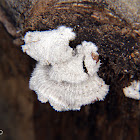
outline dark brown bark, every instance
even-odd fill
[[[48,1],[44,0],[25,2],[22,3],[17,1],[7,0],[7,2],[3,1],[0,5],[4,12],[0,12],[0,21],[4,24],[0,24],[0,86],[1,91],[0,96],[0,128],[5,132],[1,137],[4,139],[8,139],[12,140],[19,139],[23,140],[28,139],[32,140],[47,139],[94,139],[108,140],[113,139],[118,140],[122,139],[133,140],[140,140],[140,101],[133,100],[125,97],[122,90],[124,86],[128,86],[133,79],[140,79],[140,58],[139,54],[140,44],[140,32],[138,26],[132,26],[132,23],[121,19],[121,18],[108,8],[108,4],[103,1],[72,2]],[[35,66],[35,61],[21,51],[20,45],[14,45],[13,40],[17,44],[22,44],[21,38],[16,38],[22,35],[29,30],[46,30],[53,29],[60,25],[64,25],[73,28],[77,35],[76,39],[69,44],[73,47],[85,40],[94,42],[98,46],[100,58],[102,64],[98,73],[100,77],[104,79],[106,83],[110,85],[110,90],[104,101],[96,102],[93,104],[81,107],[81,111],[74,112],[72,111],[66,112],[57,112],[48,104],[42,104],[38,101],[34,92],[29,90],[28,85],[29,78],[32,71]],[[14,32],[10,32],[12,28],[21,32],[18,35]],[[5,16],[5,18],[1,18],[1,14]]]

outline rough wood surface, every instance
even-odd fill
[[[139,24],[132,25],[132,23],[138,23],[138,17],[130,22],[117,14],[119,13],[107,8],[110,6],[112,9],[112,5],[106,1],[99,0],[93,1],[64,1],[34,0],[30,1],[20,0],[2,0],[0,4],[2,11],[0,14],[0,21],[4,24],[0,24],[0,86],[0,128],[5,132],[0,138],[14,140],[19,139],[23,140],[56,139],[95,139],[108,140],[113,139],[118,140],[122,139],[135,140],[140,140],[140,101],[133,100],[125,97],[122,90],[123,87],[128,86],[133,79],[140,79],[140,31]],[[104,79],[106,83],[110,85],[110,90],[104,101],[85,106],[83,106],[79,112],[74,112],[72,111],[59,113],[53,110],[49,103],[45,104],[41,104],[38,100],[34,92],[29,90],[28,86],[28,82],[31,73],[35,65],[35,61],[21,51],[19,44],[23,43],[19,37],[23,36],[27,30],[44,30],[53,29],[61,25],[65,25],[73,28],[77,35],[76,39],[69,44],[73,47],[85,40],[94,42],[99,48],[99,53],[102,64],[98,74]],[[15,32],[16,29],[19,32]]]

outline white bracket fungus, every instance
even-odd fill
[[[123,91],[126,97],[132,98],[138,100],[140,100],[140,81],[133,80],[135,81],[131,82],[131,85],[127,87],[123,88]]]
[[[69,41],[75,39],[75,33],[71,31],[73,30],[71,28],[67,28],[63,26],[60,26],[57,30],[47,31],[41,31],[27,32],[23,40],[25,41],[25,45],[22,46],[22,48],[23,52],[27,52],[26,53],[37,61],[38,61],[42,64],[47,65],[45,64],[50,64],[54,65],[56,63],[64,62],[72,57],[72,48],[69,47]]]
[[[80,110],[81,106],[92,103],[97,100],[103,100],[107,93],[108,93],[109,87],[97,74],[97,72],[100,66],[99,54],[97,52],[97,46],[91,42],[83,41],[82,44],[77,46],[74,51],[69,45],[69,41],[75,39],[75,34],[72,29],[61,25],[58,29],[50,31],[41,31],[27,32],[24,38],[25,43],[22,47],[23,51],[25,52],[33,58],[38,61],[37,65],[32,74],[29,84],[30,89],[34,90],[38,96],[38,100],[40,100],[43,104],[49,101],[51,105],[54,109],[58,111],[75,110]],[[87,70],[85,72],[84,66]]]

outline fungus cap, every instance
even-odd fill
[[[57,30],[38,32],[40,31],[30,32],[26,33],[25,38],[24,36],[25,45],[22,46],[23,51],[25,52],[33,58],[38,61],[37,65],[32,74],[30,79],[29,84],[30,89],[35,91],[38,96],[38,100],[45,104],[48,100],[55,110],[59,111],[76,110],[80,110],[81,106],[92,103],[98,100],[103,100],[108,92],[109,86],[105,84],[102,78],[97,75],[97,71],[99,70],[100,64],[99,55],[97,51],[98,49],[96,45],[91,42],[83,41],[81,45],[76,46],[75,55],[73,55],[73,49],[69,45],[69,41],[75,39],[75,34],[72,29],[64,26],[60,26]]]

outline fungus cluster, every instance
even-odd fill
[[[38,61],[37,65],[32,74],[30,79],[29,84],[30,89],[35,91],[38,96],[38,100],[39,100],[43,103],[49,102],[54,109],[58,111],[80,110],[81,106],[92,103],[98,100],[103,100],[108,92],[109,88],[105,83],[97,74],[98,68],[99,70],[100,64],[99,55],[97,51],[97,47],[94,43],[90,42],[84,41],[79,45],[78,44],[74,50],[69,46],[69,42],[75,39],[76,35],[72,29],[64,26],[58,27],[60,28],[49,31],[41,31],[27,32],[24,38],[25,44],[26,45],[22,45],[22,50],[37,61]]]

